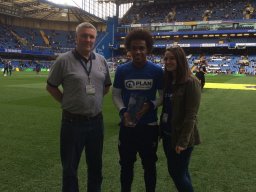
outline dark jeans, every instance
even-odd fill
[[[201,89],[203,89],[205,84],[205,82],[201,82]]]
[[[63,169],[62,188],[62,192],[79,192],[78,179],[77,175],[77,171],[80,159],[83,149],[85,149],[86,160],[87,164],[87,192],[101,192],[102,176],[102,162],[103,140],[103,118],[101,114],[95,118],[89,119],[84,119],[68,117],[63,114],[61,130],[60,146],[61,154],[61,160]]]
[[[7,73],[5,74],[8,75],[9,68],[8,70],[8,68],[4,68],[3,74]]]
[[[189,163],[192,151],[193,151],[193,147],[188,148],[180,153],[181,154],[177,154],[171,145],[171,136],[164,134],[162,136],[163,142],[163,146],[165,154],[167,158],[168,169],[169,173],[173,180],[179,192],[193,192],[193,189],[191,180],[188,168],[189,167]]]
[[[140,125],[135,126],[137,127],[125,127],[121,125],[119,135],[119,149],[121,172],[120,178],[121,182],[121,192],[131,192],[131,187],[133,179],[133,170],[137,152],[138,152],[141,159],[144,172],[144,179],[146,188],[145,192],[155,192],[156,180],[156,165],[157,157],[156,153],[158,144],[158,126]]]

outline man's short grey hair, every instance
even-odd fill
[[[82,22],[84,23],[80,23],[76,28],[76,35],[80,29],[83,28],[90,28],[95,30],[97,35],[97,28],[96,30],[95,26],[88,22]]]

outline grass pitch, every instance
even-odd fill
[[[61,192],[61,170],[59,154],[59,131],[61,115],[61,110],[59,104],[53,100],[45,90],[47,73],[36,74],[28,72],[16,72],[10,77],[0,76],[0,192]],[[190,169],[195,192],[251,192],[256,191],[256,138],[256,122],[255,118],[256,110],[256,81],[255,77],[223,76],[206,76],[206,87],[203,91],[199,119],[199,128],[202,139],[202,144],[196,147],[192,155]],[[119,176],[118,151],[117,147],[118,139],[118,114],[112,103],[110,93],[105,97],[104,106],[105,138],[104,145],[104,169],[103,192],[120,192]],[[159,143],[157,169],[158,173],[157,192],[175,191],[173,184],[167,172],[166,161],[164,156],[161,142]],[[141,163],[139,157],[136,163],[132,192],[145,192]],[[86,168],[84,155],[82,156],[79,169],[79,180],[81,192],[86,190]],[[247,87],[245,90],[240,87]]]

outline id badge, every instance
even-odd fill
[[[168,119],[168,114],[167,113],[163,113],[162,116],[162,121],[163,123],[167,123]]]
[[[86,86],[86,94],[89,95],[95,95],[95,86],[91,84],[87,85]]]

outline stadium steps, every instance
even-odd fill
[[[43,30],[40,30],[40,34],[43,39],[45,44],[47,45],[51,45],[50,44],[49,40],[47,36]]]
[[[22,45],[27,46],[29,44],[27,40],[26,39],[21,37],[13,31],[12,30],[10,31],[13,36],[17,39],[17,41],[21,42]]]

